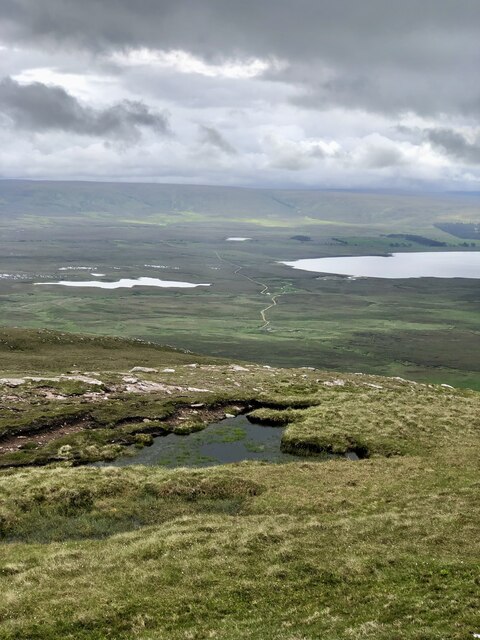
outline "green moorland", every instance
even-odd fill
[[[480,632],[478,597],[480,590],[479,496],[480,392],[399,379],[304,369],[285,369],[214,359],[142,342],[13,329],[0,333],[0,464],[0,639],[124,639],[161,640],[194,639],[325,640],[349,639],[462,640]],[[152,434],[198,430],[227,411],[250,411],[260,430],[267,423],[283,428],[282,448],[301,454],[300,461],[286,464],[242,463],[206,468],[116,467],[82,466],[82,462],[113,457],[149,443]],[[315,455],[322,452],[356,451],[361,460],[338,458],[320,462]]]
[[[468,251],[480,248],[475,230],[480,220],[480,196],[474,194],[430,195],[245,189],[175,185],[0,181],[0,325],[138,338],[214,356],[246,360],[278,366],[313,366],[317,368],[396,376],[479,389],[480,344],[478,280],[463,279],[355,280],[293,270],[278,261],[338,255],[384,254],[394,251]],[[212,284],[208,287],[181,290],[144,287],[111,290],[34,284],[67,280],[92,280],[91,271],[104,274],[105,281],[143,276]],[[244,242],[225,241],[231,235],[252,238]]]

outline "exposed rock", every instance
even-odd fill
[[[417,382],[410,380],[405,379],[399,376],[395,376],[391,379],[401,382],[415,385],[418,384]]]
[[[136,372],[153,373],[158,373],[158,369],[148,367],[136,366],[130,369],[131,374],[132,373]]]
[[[0,378],[0,384],[11,387],[15,387],[24,384],[26,380],[23,378]]]
[[[335,380],[327,381],[323,382],[323,385],[328,387],[341,386],[345,386],[345,380],[341,379],[333,379]]]
[[[168,385],[162,383],[147,381],[141,381],[137,380],[133,383],[127,384],[126,389],[128,392],[135,393],[148,393],[161,391],[170,394],[174,391],[181,391],[184,389],[180,386]]]
[[[61,394],[57,394],[48,390],[46,390],[43,394],[44,397],[49,400],[66,400],[67,396]]]
[[[27,381],[40,382],[56,382],[67,381],[67,380],[83,382],[87,384],[98,385],[103,385],[103,381],[83,375],[61,375],[53,377],[33,376],[27,376],[23,378],[0,378],[0,384],[4,384],[8,386],[18,386],[23,384]]]

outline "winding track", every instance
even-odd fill
[[[214,253],[218,259],[234,267],[234,274],[244,278],[263,288],[260,292],[261,295],[270,295],[269,286],[265,283],[254,279],[240,272],[245,268],[224,258],[216,251]],[[266,307],[260,311],[260,316],[263,323],[259,328],[260,330],[264,330],[268,328],[270,324],[270,320],[268,320],[266,314],[269,310],[277,305],[277,299],[285,294],[283,287],[281,292],[271,297],[271,303]]]

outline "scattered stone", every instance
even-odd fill
[[[102,381],[98,379],[83,375],[61,375],[56,378],[44,378],[40,377],[34,378],[26,378],[31,379],[36,381],[49,380],[55,381],[70,380],[76,381],[83,382],[87,384],[98,385],[103,385]]]
[[[194,403],[190,405],[192,409],[193,408],[201,408],[205,406],[205,403]]]
[[[0,384],[10,387],[14,387],[19,386],[25,383],[25,379],[23,378],[0,378]]]
[[[323,385],[328,387],[341,386],[345,386],[345,380],[339,379],[335,379],[333,380],[324,382]]]
[[[95,400],[103,400],[108,399],[108,395],[102,392],[91,392],[83,394],[83,399],[94,401]]]
[[[133,393],[147,393],[163,391],[170,395],[174,391],[182,391],[183,387],[148,381],[138,381],[138,379],[135,383],[131,383],[127,385],[126,390]]]
[[[158,373],[158,369],[148,367],[136,366],[131,369],[130,370],[131,373],[135,372],[154,373]]]
[[[225,413],[225,418],[233,418],[236,416],[233,414],[229,413]]]
[[[238,365],[230,365],[230,369],[234,371],[246,371],[248,372],[250,370],[245,367]]]
[[[135,377],[131,376],[125,376],[122,378],[123,382],[130,384],[135,384],[139,382],[139,379]]]
[[[46,399],[53,400],[63,400],[67,399],[67,397],[61,394],[57,394],[52,392],[48,390],[46,390],[43,394],[43,395]]]
[[[454,387],[448,384],[443,383],[443,384],[440,385],[441,387],[449,389],[454,389]]]
[[[409,384],[414,384],[414,385],[418,384],[414,381],[405,379],[399,376],[396,376],[391,379],[397,380],[397,381]]]
[[[164,368],[162,371],[165,373],[175,373],[175,369],[169,368]]]

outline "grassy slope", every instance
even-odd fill
[[[195,354],[195,356],[185,351],[138,340],[132,340],[103,336],[84,335],[80,336],[56,331],[10,328],[0,328],[0,365],[2,374],[13,375],[66,373],[70,369],[97,369],[118,371],[127,370],[141,362],[145,367],[180,365],[194,361],[201,363],[216,363],[222,360]]]
[[[279,399],[279,407],[306,406],[279,412],[288,422],[285,441],[341,449],[361,441],[372,457],[356,462],[337,460],[273,465],[246,463],[208,469],[167,471],[153,468],[70,468],[68,462],[44,469],[3,470],[0,474],[0,529],[5,540],[0,550],[0,637],[10,640],[60,638],[222,639],[301,640],[351,638],[436,640],[469,638],[480,629],[478,606],[480,555],[478,528],[480,513],[478,464],[480,394],[377,377],[337,375],[316,371],[272,370],[251,366],[240,372],[224,364],[189,367],[177,364],[175,373],[162,374],[165,379],[213,386],[223,396],[239,381],[244,392],[255,386],[259,398]],[[159,357],[145,346],[140,364]],[[279,413],[268,408],[260,417],[278,421]],[[62,371],[59,366],[50,350],[52,371]]]

